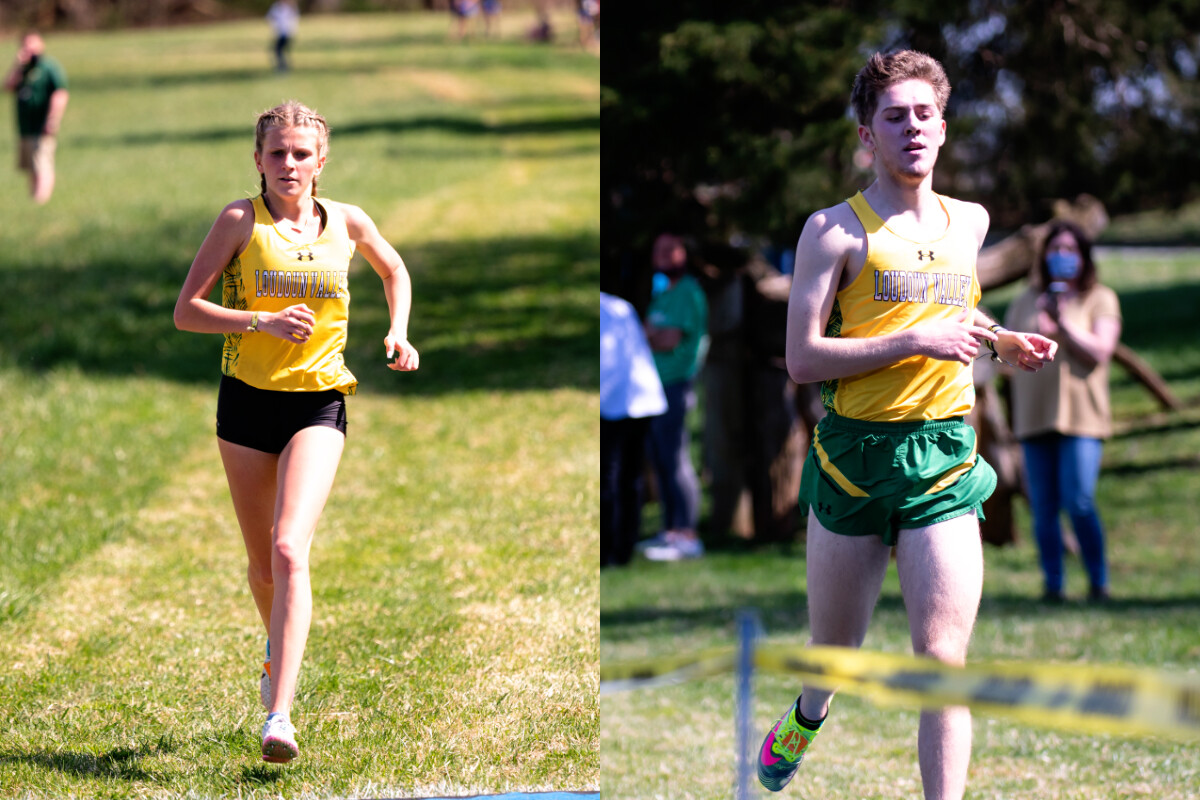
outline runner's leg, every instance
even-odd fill
[[[891,548],[883,543],[879,536],[847,536],[834,533],[825,528],[810,510],[807,530],[806,563],[808,606],[812,645],[830,645],[856,648],[862,646],[890,559]],[[825,716],[834,691],[807,686],[801,694],[800,714],[817,722]]]
[[[331,490],[346,438],[334,427],[314,426],[298,431],[279,457],[274,535],[271,559],[274,589],[270,626],[272,647],[272,712],[289,713],[312,616],[311,584],[309,574],[309,552],[314,531]]]
[[[908,615],[914,653],[931,657],[948,664],[959,665],[964,663],[982,592],[983,570],[982,548],[977,517],[974,512],[927,527],[901,530],[897,545],[897,564],[901,587]],[[926,800],[960,800],[965,790],[972,735],[970,710],[964,706],[922,711],[918,737],[919,762]]]

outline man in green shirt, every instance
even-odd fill
[[[66,75],[59,63],[44,54],[45,44],[37,31],[27,31],[22,34],[15,61],[5,81],[5,88],[15,93],[18,129],[20,139],[18,167],[29,173],[31,195],[37,204],[45,203],[52,195],[55,179],[54,158],[57,134],[68,100]]]

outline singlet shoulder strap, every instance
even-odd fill
[[[263,195],[259,194],[251,198],[252,205],[254,209],[255,217],[255,223],[261,225],[273,225],[274,221],[266,205]]]
[[[883,229],[885,223],[879,215],[873,210],[860,191],[846,201],[856,215],[868,234],[877,232]]]

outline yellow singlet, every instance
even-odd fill
[[[910,328],[920,323],[958,317],[965,309],[973,313],[981,295],[975,267],[979,241],[966,223],[958,200],[937,195],[950,223],[942,236],[930,241],[915,242],[893,232],[871,208],[860,192],[847,201],[866,230],[867,254],[863,270],[850,285],[838,291],[826,330],[826,337],[875,337]],[[932,420],[966,415],[974,405],[972,366],[915,355],[893,364],[863,373],[824,382],[821,396],[827,409],[853,419],[887,422]]]
[[[279,231],[261,196],[252,199],[255,215],[252,238],[244,252],[234,258],[224,270],[222,303],[225,307],[262,312],[277,312],[293,305],[306,304],[317,318],[313,333],[306,343],[290,343],[263,331],[226,334],[222,360],[222,373],[260,389],[283,391],[319,391],[334,389],[353,395],[358,382],[342,361],[346,341],[349,302],[348,267],[356,246],[349,237],[345,220],[335,205],[314,200],[325,213],[326,226],[314,243],[298,244]]]

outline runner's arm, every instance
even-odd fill
[[[383,342],[389,359],[395,354],[395,361],[388,365],[392,370],[409,371],[417,369],[419,364],[419,353],[408,340],[408,328],[411,305],[411,278],[402,258],[392,245],[384,238],[371,218],[359,207],[346,204],[340,204],[347,222],[348,233],[365,258],[382,280],[389,311],[390,328]]]

